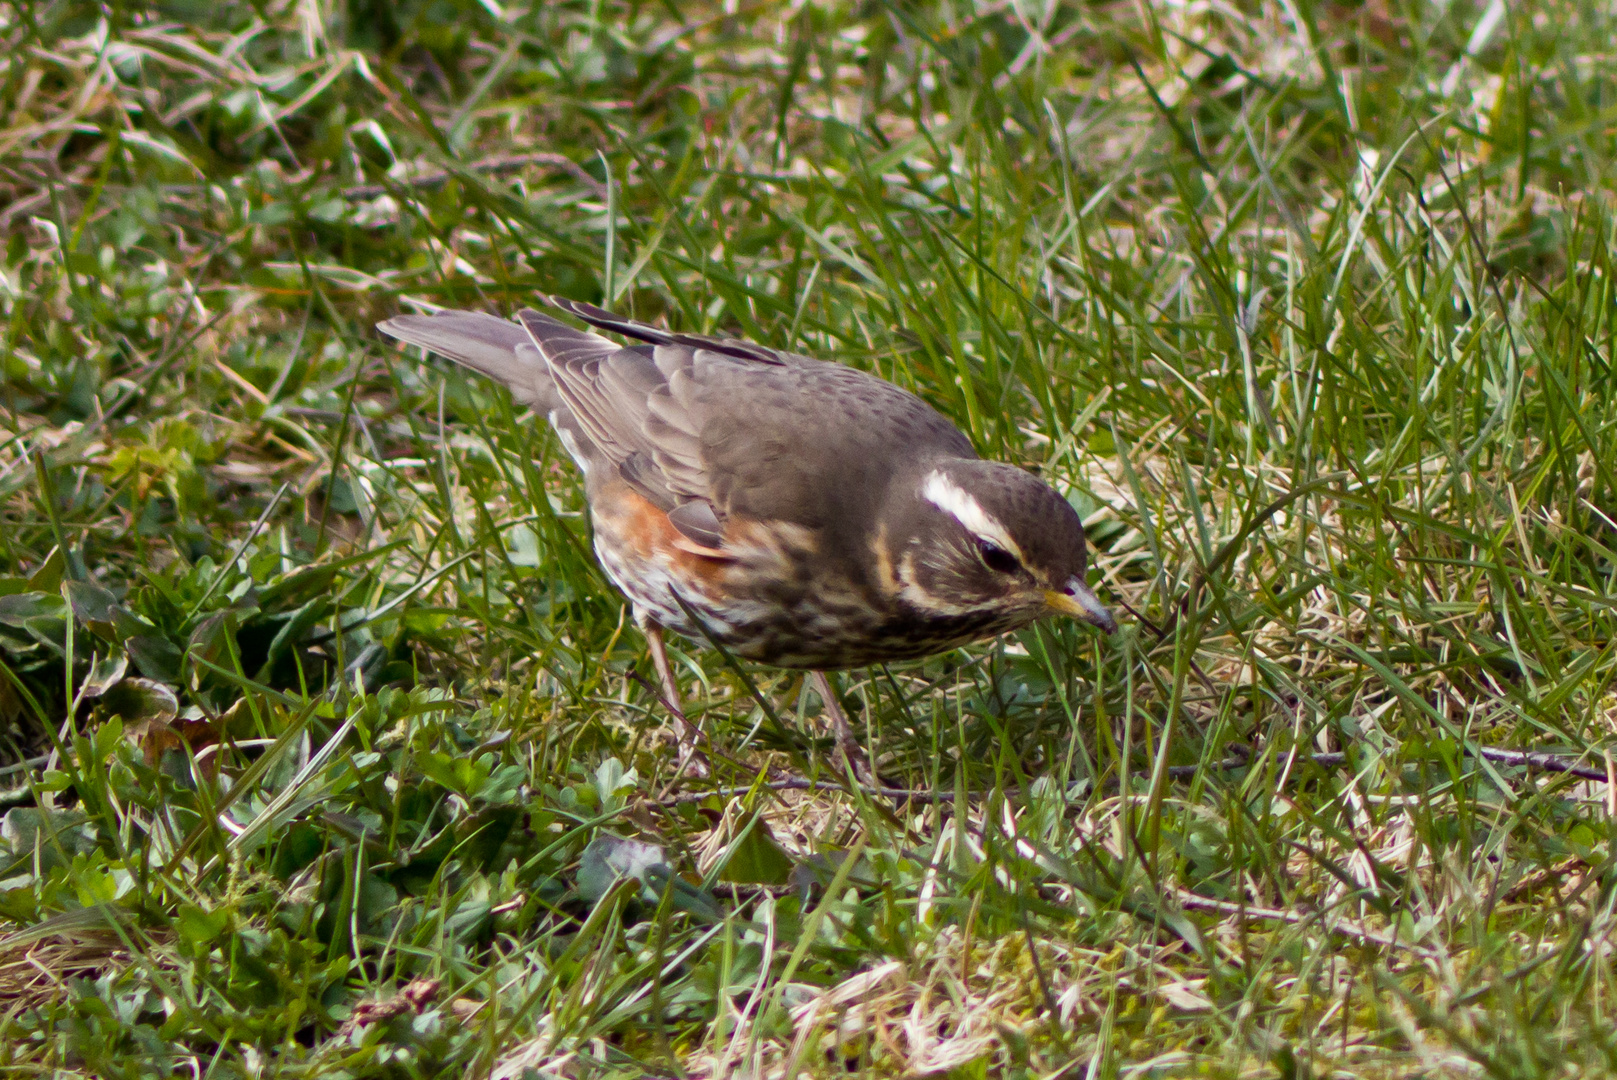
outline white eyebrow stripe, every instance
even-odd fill
[[[1011,553],[1019,562],[1023,561],[1021,550],[998,519],[986,511],[974,497],[956,484],[941,470],[934,470],[926,476],[921,489],[922,497],[954,517],[972,534]]]

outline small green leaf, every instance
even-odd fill
[[[52,810],[36,807],[15,807],[8,811],[0,825],[0,840],[13,856],[37,857],[42,872],[64,865],[76,855],[87,854],[95,849],[95,842],[88,825],[86,815],[77,811]]]
[[[166,638],[153,635],[138,635],[125,639],[124,645],[130,656],[143,675],[151,679],[171,684],[178,683],[183,653]]]
[[[228,908],[217,908],[211,911],[189,904],[181,904],[176,919],[181,938],[195,950],[210,944],[221,935],[230,923],[231,913]]]
[[[124,729],[122,717],[114,715],[110,720],[100,726],[96,731],[93,738],[93,747],[97,762],[106,762],[112,757],[123,738]]]
[[[28,580],[28,588],[32,591],[47,593],[55,593],[59,587],[65,572],[66,561],[60,546],[53,548],[45,560]]]
[[[66,581],[61,585],[61,590],[76,619],[87,627],[96,624],[106,625],[110,629],[111,609],[117,605],[117,598],[110,591],[95,583],[83,581]]]
[[[481,788],[478,794],[481,799],[490,804],[502,804],[515,801],[520,795],[528,774],[526,768],[520,765],[510,764],[498,768]]]
[[[121,641],[134,636],[157,634],[157,627],[152,623],[119,604],[108,608],[108,615],[116,638]]]
[[[521,818],[521,811],[513,807],[487,807],[458,821],[454,829],[456,840],[455,853],[468,865],[492,869],[503,845]]]
[[[328,615],[332,606],[329,598],[321,596],[311,600],[296,610],[276,634],[270,645],[265,663],[266,668],[302,639],[309,630]]]
[[[167,685],[148,679],[134,677],[125,679],[102,696],[101,713],[107,716],[121,716],[127,724],[147,721],[166,723],[173,721],[179,713],[179,702],[174,692]]]
[[[128,656],[120,651],[105,657],[97,656],[79,691],[85,699],[94,699],[102,696],[124,678],[128,667]]]
[[[231,611],[219,611],[205,618],[195,627],[187,642],[185,654],[192,662],[199,660],[223,667],[228,655],[228,640],[234,636],[235,622]]]
[[[44,615],[27,618],[23,622],[23,629],[38,642],[56,653],[65,650],[67,623],[65,619],[53,616]]]
[[[70,878],[75,886],[78,901],[86,907],[114,902],[129,886],[132,880],[127,871],[113,869],[99,860],[104,857],[98,852],[92,852],[87,863],[81,867],[79,859],[75,859]]]
[[[329,564],[300,567],[272,581],[259,594],[259,605],[266,611],[281,610],[315,600],[324,602],[330,599],[322,594],[327,591],[337,575],[339,567]]]
[[[425,775],[447,789],[469,798],[478,794],[489,777],[494,758],[492,754],[485,754],[475,759],[432,751],[420,755],[417,759],[418,766]]]
[[[59,596],[30,591],[0,597],[0,624],[23,628],[32,620],[38,618],[61,618],[66,612],[65,604]]]
[[[776,839],[766,821],[755,814],[733,842],[720,874],[720,880],[733,883],[781,885],[789,881],[794,867],[793,861]]]
[[[599,799],[599,805],[606,807],[622,805],[624,792],[632,792],[638,782],[637,773],[632,769],[626,770],[616,757],[605,759],[597,768],[595,778],[595,789]]]

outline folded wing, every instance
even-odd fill
[[[551,302],[593,326],[640,342],[627,347],[529,308],[514,323],[473,311],[397,317],[378,325],[388,335],[435,351],[506,384],[517,400],[547,415],[593,484],[614,474],[661,509],[684,535],[706,548],[722,550],[726,522],[732,517],[793,522],[816,529],[831,543],[838,543],[840,522],[868,520],[859,504],[879,499],[890,480],[891,460],[915,461],[917,445],[940,457],[976,457],[970,443],[952,424],[912,394],[863,372],[742,341],[665,331],[582,303],[558,299]]]

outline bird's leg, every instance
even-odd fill
[[[660,681],[665,705],[672,713],[680,746],[680,751],[676,771],[676,779],[688,771],[699,779],[711,775],[711,766],[707,757],[697,746],[700,730],[687,719],[683,712],[679,686],[673,675],[666,652],[663,629],[652,622],[645,627],[654,666]]]
[[[838,749],[848,766],[860,782],[869,785],[877,785],[878,779],[868,756],[858,741],[852,726],[826,674],[821,671],[812,671],[809,677],[833,725]]]

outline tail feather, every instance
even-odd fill
[[[617,315],[595,305],[558,296],[547,296],[546,301],[551,305],[584,321],[595,328],[609,331],[636,340],[654,345],[673,343],[677,335],[635,320]]]
[[[516,400],[546,414],[561,406],[547,363],[523,326],[482,312],[446,311],[432,315],[401,315],[377,324],[380,331],[401,341],[426,348],[506,384]]]
[[[548,420],[590,484],[612,473],[607,457],[591,440],[560,394],[547,355],[557,362],[576,355],[604,355],[617,351],[619,347],[606,339],[529,311],[528,327],[479,312],[445,311],[432,315],[401,315],[377,324],[380,331],[403,342],[426,348],[501,382],[509,388],[515,400],[529,406]]]
[[[589,303],[553,296],[545,298],[550,304],[584,321],[593,327],[653,345],[680,345],[695,349],[705,349],[747,360],[771,364],[782,364],[793,362],[788,355],[758,344],[736,339],[672,332],[621,316]]]

